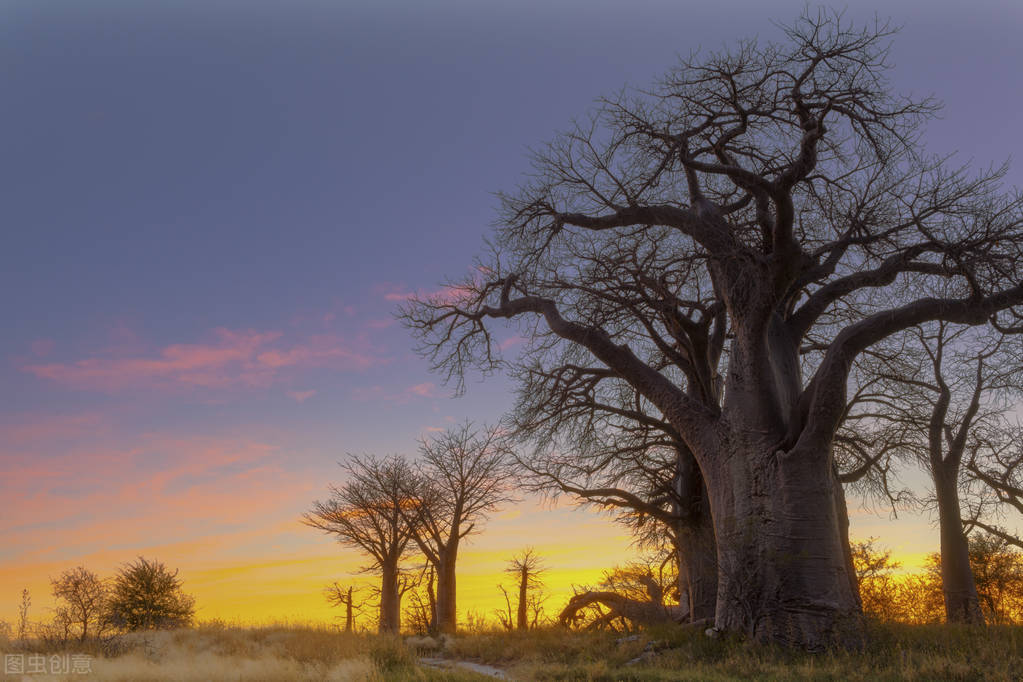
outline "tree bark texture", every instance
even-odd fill
[[[436,567],[437,577],[436,609],[437,613],[437,628],[439,632],[451,634],[455,633],[457,626],[456,593],[456,567],[457,548],[451,547],[441,555],[441,559]]]
[[[676,547],[678,566],[679,606],[688,610],[691,622],[714,617],[716,608],[718,573],[716,544],[709,498],[703,477],[691,452],[679,449],[679,499],[685,501],[677,511],[678,520],[676,530]]]

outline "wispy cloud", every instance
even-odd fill
[[[413,385],[400,390],[389,390],[379,385],[375,385],[367,387],[357,387],[351,392],[355,398],[361,400],[373,400],[387,402],[395,404],[404,404],[415,399],[437,399],[447,397],[432,381]]]
[[[303,391],[287,391],[285,395],[301,404],[318,392],[315,390],[305,390]]]
[[[431,398],[440,397],[437,393],[437,386],[431,382],[427,382],[414,385],[407,389],[407,393],[417,396]]]
[[[27,363],[21,369],[40,378],[76,388],[110,392],[136,388],[146,389],[253,387],[267,387],[288,371],[312,368],[330,368],[338,370],[362,370],[382,363],[386,360],[364,348],[369,344],[355,342],[336,334],[317,334],[295,339],[285,338],[281,332],[218,328],[212,332],[212,341],[201,343],[172,344],[149,353],[95,355],[71,362]]]
[[[93,439],[59,453],[28,457],[0,449],[0,496],[11,503],[0,523],[0,546],[13,548],[16,555],[52,547],[70,551],[76,546],[99,542],[102,537],[117,538],[118,543],[142,543],[157,537],[207,533],[225,525],[248,523],[254,515],[302,496],[313,484],[285,467],[290,455],[274,444],[249,438],[222,436],[177,436],[162,434],[120,435],[121,447],[107,446],[108,439]],[[44,534],[37,531],[41,525],[47,529]]]
[[[465,300],[475,295],[475,290],[471,287],[453,284],[443,286],[436,289],[411,289],[398,284],[385,283],[377,286],[375,289],[380,292],[384,300],[394,302],[406,302],[414,299],[419,300],[429,300],[439,303],[457,303]]]

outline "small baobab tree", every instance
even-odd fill
[[[382,458],[350,456],[341,464],[345,477],[345,482],[330,488],[331,494],[327,500],[314,502],[313,510],[303,515],[303,523],[332,535],[344,546],[355,548],[370,556],[372,563],[364,569],[380,575],[380,589],[379,632],[396,633],[400,628],[400,562],[409,546],[412,531],[404,508],[410,504],[407,491],[414,472],[406,460],[396,456]]]
[[[502,585],[497,585],[506,602],[506,610],[496,612],[498,620],[506,630],[525,630],[537,627],[543,617],[543,603],[545,599],[543,592],[544,582],[542,577],[546,569],[540,556],[531,548],[527,548],[509,560],[505,572],[514,580],[514,589],[517,594],[517,600],[514,620],[511,603],[511,598],[506,588]]]
[[[480,530],[489,513],[512,498],[509,493],[510,470],[508,465],[510,452],[496,426],[475,428],[469,421],[433,437],[421,440],[417,476],[407,480],[410,484],[406,494],[411,503],[403,508],[415,542],[433,568],[436,579],[436,605],[435,628],[441,632],[453,633],[457,625],[456,596],[456,563],[461,543],[467,536]]]

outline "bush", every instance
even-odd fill
[[[194,598],[184,593],[176,570],[172,572],[160,562],[139,557],[137,561],[126,564],[114,579],[109,598],[107,618],[110,624],[119,629],[129,631],[183,627],[191,624],[194,614]]]

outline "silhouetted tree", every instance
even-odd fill
[[[394,456],[383,459],[350,456],[342,466],[346,480],[339,486],[330,486],[331,497],[322,502],[316,501],[311,511],[303,515],[303,523],[335,536],[342,545],[358,549],[369,555],[372,562],[365,570],[379,573],[381,577],[380,592],[379,632],[398,632],[400,628],[399,564],[410,542],[412,529],[403,510],[411,505],[407,491],[414,472],[404,459]]]
[[[456,629],[456,565],[460,542],[469,535],[479,531],[488,514],[501,504],[511,500],[508,484],[510,474],[508,462],[510,452],[500,437],[496,427],[474,428],[471,423],[467,423],[421,441],[418,477],[409,480],[408,497],[411,501],[405,508],[416,544],[436,571],[436,627],[440,632],[451,633]]]
[[[503,197],[501,224],[489,257],[452,290],[414,302],[404,312],[436,366],[457,380],[469,366],[496,369],[502,361],[493,334],[495,321],[514,320],[527,338],[523,353],[543,357],[569,345],[631,385],[662,414],[693,453],[707,486],[718,552],[717,628],[816,650],[833,642],[862,643],[861,611],[846,537],[844,500],[833,456],[834,437],[847,406],[846,381],[856,356],[887,337],[932,320],[981,325],[1023,302],[1023,198],[1000,195],[1001,171],[972,176],[920,151],[921,124],[936,105],[893,95],[886,80],[888,40],[894,31],[884,24],[854,30],[840,16],[821,10],[785,28],[787,44],[740,43],[733,51],[685,59],[648,92],[605,98],[594,113],[533,156],[534,173],[517,193]]]
[[[106,617],[109,623],[120,630],[132,631],[181,627],[189,625],[194,617],[194,598],[182,591],[182,583],[178,576],[178,570],[171,571],[161,562],[138,557],[136,561],[125,564],[113,579],[108,596]]]
[[[506,603],[506,610],[496,612],[499,621],[506,630],[525,630],[537,627],[543,616],[543,603],[545,599],[542,593],[544,584],[542,575],[546,570],[542,560],[533,548],[527,548],[509,560],[505,572],[513,578],[517,595],[517,603],[514,618],[509,593],[502,584],[497,587],[502,593]]]
[[[344,608],[344,632],[351,633],[354,631],[356,615],[361,612],[361,603],[356,604],[354,598],[354,587],[350,585],[346,587],[336,581],[325,588],[324,593],[328,602],[332,607]]]
[[[543,585],[541,575],[545,570],[539,557],[532,548],[528,548],[509,562],[506,572],[515,577],[518,589],[518,600],[516,626],[519,630],[529,629],[529,601],[530,591],[539,589]]]
[[[89,637],[91,625],[93,635],[98,635],[107,600],[107,586],[96,574],[81,566],[64,571],[57,579],[51,579],[53,595],[57,600],[69,625],[79,629],[79,641],[84,642]]]

